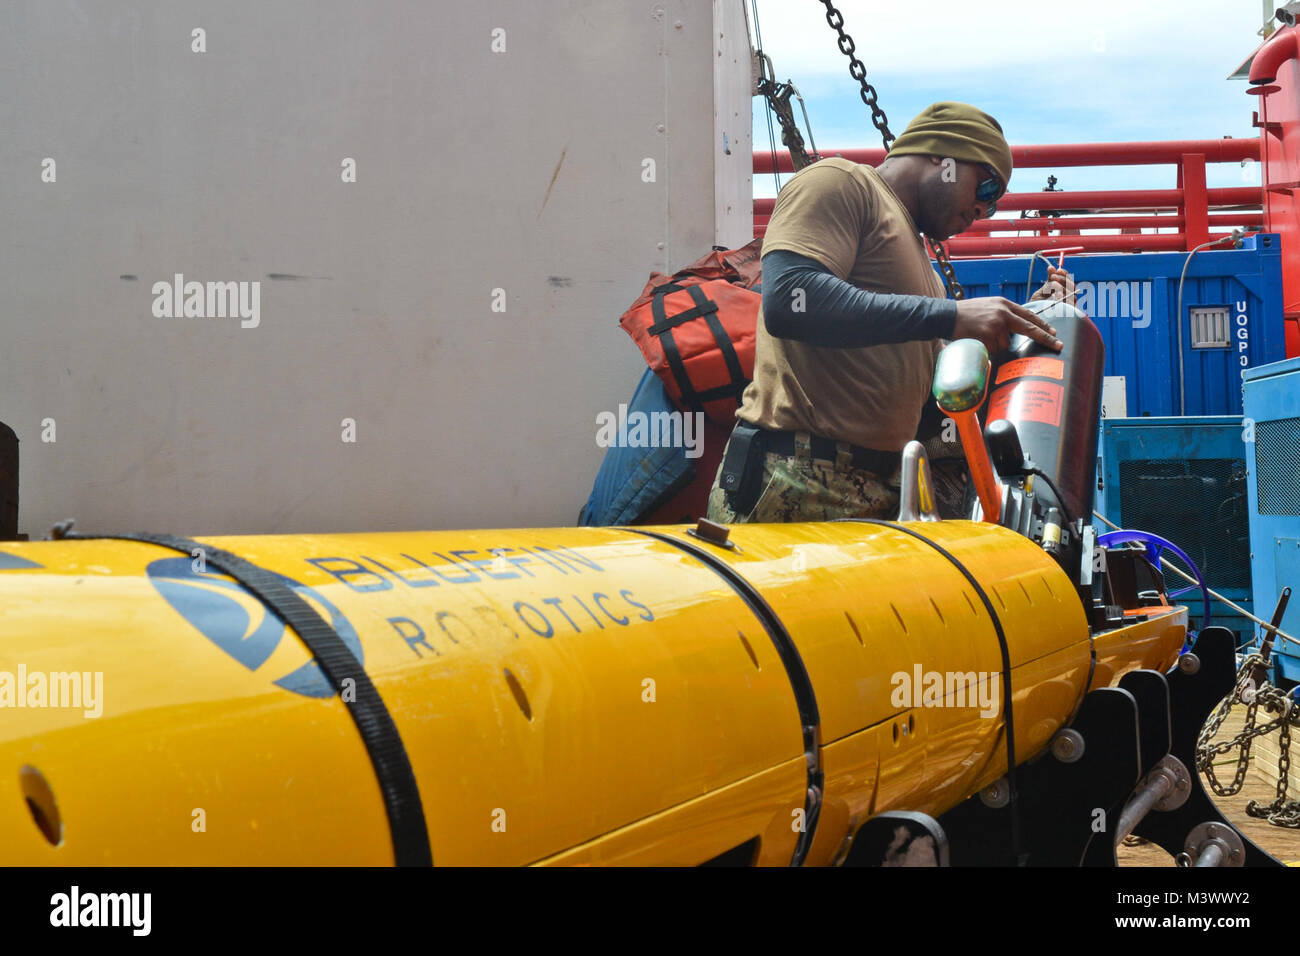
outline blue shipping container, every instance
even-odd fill
[[[1280,628],[1293,637],[1300,637],[1300,357],[1249,371],[1245,381],[1245,407],[1248,442],[1248,481],[1252,579],[1256,615],[1268,620],[1284,586],[1294,589]],[[1283,640],[1274,643],[1277,650],[1275,680],[1279,677],[1291,682],[1300,681],[1300,642]]]
[[[1123,528],[1153,532],[1177,544],[1196,563],[1212,589],[1252,613],[1247,482],[1247,434],[1242,418],[1234,416],[1112,418],[1102,422],[1098,512]],[[1237,632],[1239,645],[1247,643],[1253,634],[1253,623],[1218,601],[1211,602],[1211,622]],[[1191,626],[1200,629],[1204,609],[1198,588],[1176,598],[1188,607]],[[1167,573],[1166,582],[1174,591],[1188,586],[1178,576]]]
[[[1285,354],[1282,309],[1280,242],[1276,233],[1245,237],[1241,249],[1201,250],[1190,258],[1183,252],[1137,253],[1106,255],[1066,255],[1065,265],[1079,284],[1078,305],[1096,321],[1106,345],[1107,411],[1114,417],[1189,415],[1237,415],[1242,413],[1241,384],[1245,369],[1279,361]],[[1037,259],[1029,282],[1029,257],[954,261],[955,272],[970,297],[995,295],[1022,302],[1046,280],[1046,265]],[[1178,324],[1174,321],[1180,276],[1187,266],[1182,298],[1183,399],[1180,403]],[[1071,237],[1060,237],[1043,242],[1067,248]]]

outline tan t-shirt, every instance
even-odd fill
[[[745,391],[738,417],[761,428],[802,431],[879,450],[898,451],[915,436],[923,405],[930,394],[934,362],[941,340],[915,341],[852,349],[817,346],[769,336],[760,310],[757,328],[754,379]],[[787,250],[819,261],[838,277],[871,292],[946,297],[943,284],[933,267],[909,213],[873,167],[840,158],[827,158],[799,172],[780,190],[761,251]]]

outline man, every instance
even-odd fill
[[[996,120],[966,103],[934,103],[911,122],[878,169],[839,158],[825,159],[797,173],[780,192],[763,242],[763,297],[757,329],[754,379],[745,392],[709,501],[708,518],[725,523],[824,520],[846,517],[894,517],[898,506],[898,468],[901,450],[914,436],[930,391],[935,357],[945,340],[968,337],[980,339],[992,354],[1006,348],[1016,332],[1059,350],[1055,330],[1029,310],[1000,297],[948,301],[919,233],[943,240],[992,215],[1013,171],[1010,149]],[[1035,297],[1064,294],[1069,276],[1053,268],[1048,283]]]

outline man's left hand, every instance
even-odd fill
[[[1060,300],[1073,295],[1075,288],[1073,277],[1070,273],[1062,268],[1048,266],[1049,276],[1047,282],[1036,292],[1031,297],[1031,301],[1045,299]]]

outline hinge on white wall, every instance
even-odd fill
[[[758,90],[758,83],[762,76],[761,64],[753,43],[754,34],[750,24],[748,6],[744,0],[739,0],[745,24],[751,81],[751,97],[759,95]]]

